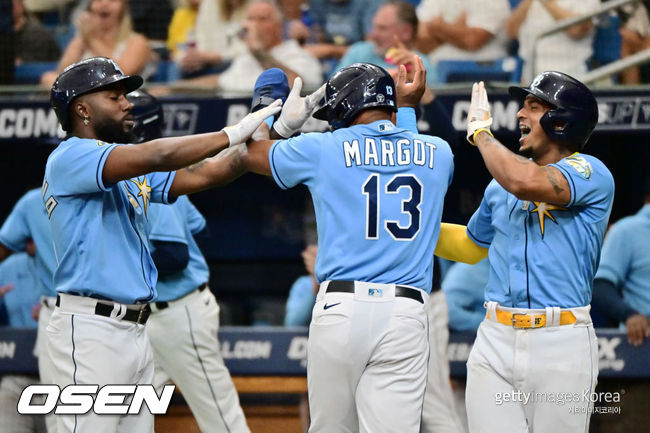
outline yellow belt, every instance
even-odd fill
[[[497,321],[502,324],[516,328],[538,328],[546,326],[546,314],[537,314],[515,313],[497,309],[496,314]],[[567,325],[576,323],[576,318],[571,311],[561,311],[560,316],[560,325]],[[488,311],[487,317],[489,320],[490,316]]]

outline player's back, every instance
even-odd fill
[[[357,125],[323,134],[308,134],[276,144],[270,153],[274,175],[279,185],[289,187],[301,182],[308,186],[313,198],[318,228],[319,248],[316,270],[317,280],[356,280],[383,283],[400,283],[430,290],[433,254],[438,237],[444,197],[453,174],[453,156],[447,143],[436,137],[415,134],[394,126],[390,121],[379,121],[369,124]]]

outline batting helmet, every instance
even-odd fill
[[[147,92],[143,90],[135,90],[126,96],[133,106],[131,113],[134,122],[132,132],[135,138],[133,143],[139,143],[156,139],[162,137],[162,131],[164,116],[162,106],[157,99]]]
[[[548,71],[540,74],[536,77],[528,88],[516,87],[509,87],[509,94],[522,102],[529,93],[553,107],[540,118],[540,123],[547,136],[551,139],[575,144],[582,150],[598,121],[598,109],[596,100],[592,93],[583,83],[564,73],[552,71]]]
[[[328,121],[332,128],[336,129],[348,126],[362,110],[370,108],[383,108],[393,112],[397,111],[396,102],[395,85],[391,76],[381,67],[368,63],[356,63],[340,70],[327,81],[325,96],[325,105],[313,114],[315,118]]]
[[[51,89],[50,102],[64,130],[69,132],[72,126],[69,111],[70,104],[76,97],[102,88],[112,84],[120,82],[124,84],[127,93],[137,89],[142,85],[143,80],[139,75],[129,76],[125,75],[113,60],[102,57],[93,57],[76,63],[65,68],[55,81]]]

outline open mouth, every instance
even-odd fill
[[[520,124],[519,127],[521,134],[521,138],[518,140],[521,142],[528,136],[531,131],[531,129],[529,126],[522,124]]]

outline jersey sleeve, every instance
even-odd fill
[[[321,140],[329,134],[321,134],[321,137],[315,133],[301,134],[300,136],[275,142],[269,150],[269,161],[273,177],[276,182],[281,188],[286,189],[293,187],[301,183],[308,183],[313,180],[320,161]]]
[[[205,228],[206,224],[206,221],[204,217],[193,204],[188,198],[185,199],[186,205],[185,207],[186,211],[186,222],[188,226],[191,233],[195,235]]]
[[[618,287],[625,281],[628,270],[628,266],[631,261],[632,248],[629,248],[631,239],[628,237],[636,235],[633,231],[625,230],[625,221],[621,221],[611,227],[605,238],[602,249],[600,264],[596,274],[594,278],[602,278],[608,280]]]
[[[26,196],[23,196],[16,204],[0,229],[0,242],[10,249],[15,252],[23,251],[26,246],[27,240],[31,238],[31,234],[27,222],[28,202]]]
[[[111,151],[119,145],[105,143],[99,140],[79,139],[63,152],[59,153],[52,163],[49,181],[56,185],[58,195],[69,195],[93,193],[109,190],[114,184],[104,184],[102,177],[104,165]]]
[[[150,206],[148,212],[148,218],[151,225],[150,229],[149,238],[152,241],[176,242],[186,244],[188,243],[185,237],[184,222],[183,215],[174,207],[177,205],[168,205],[157,204]]]
[[[492,212],[488,202],[484,196],[479,207],[472,216],[467,226],[467,235],[478,245],[487,248],[490,246],[494,237],[494,229],[491,222],[491,216]]]
[[[574,154],[550,165],[560,170],[567,180],[571,191],[571,196],[567,207],[578,206],[592,206],[594,210],[600,211],[591,216],[596,221],[607,216],[614,193],[614,183],[613,178],[607,167],[595,158],[579,154]]]
[[[155,172],[147,174],[146,176],[148,183],[151,188],[151,202],[168,204],[173,203],[176,199],[170,199],[169,194],[176,172],[172,171],[173,172]]]

